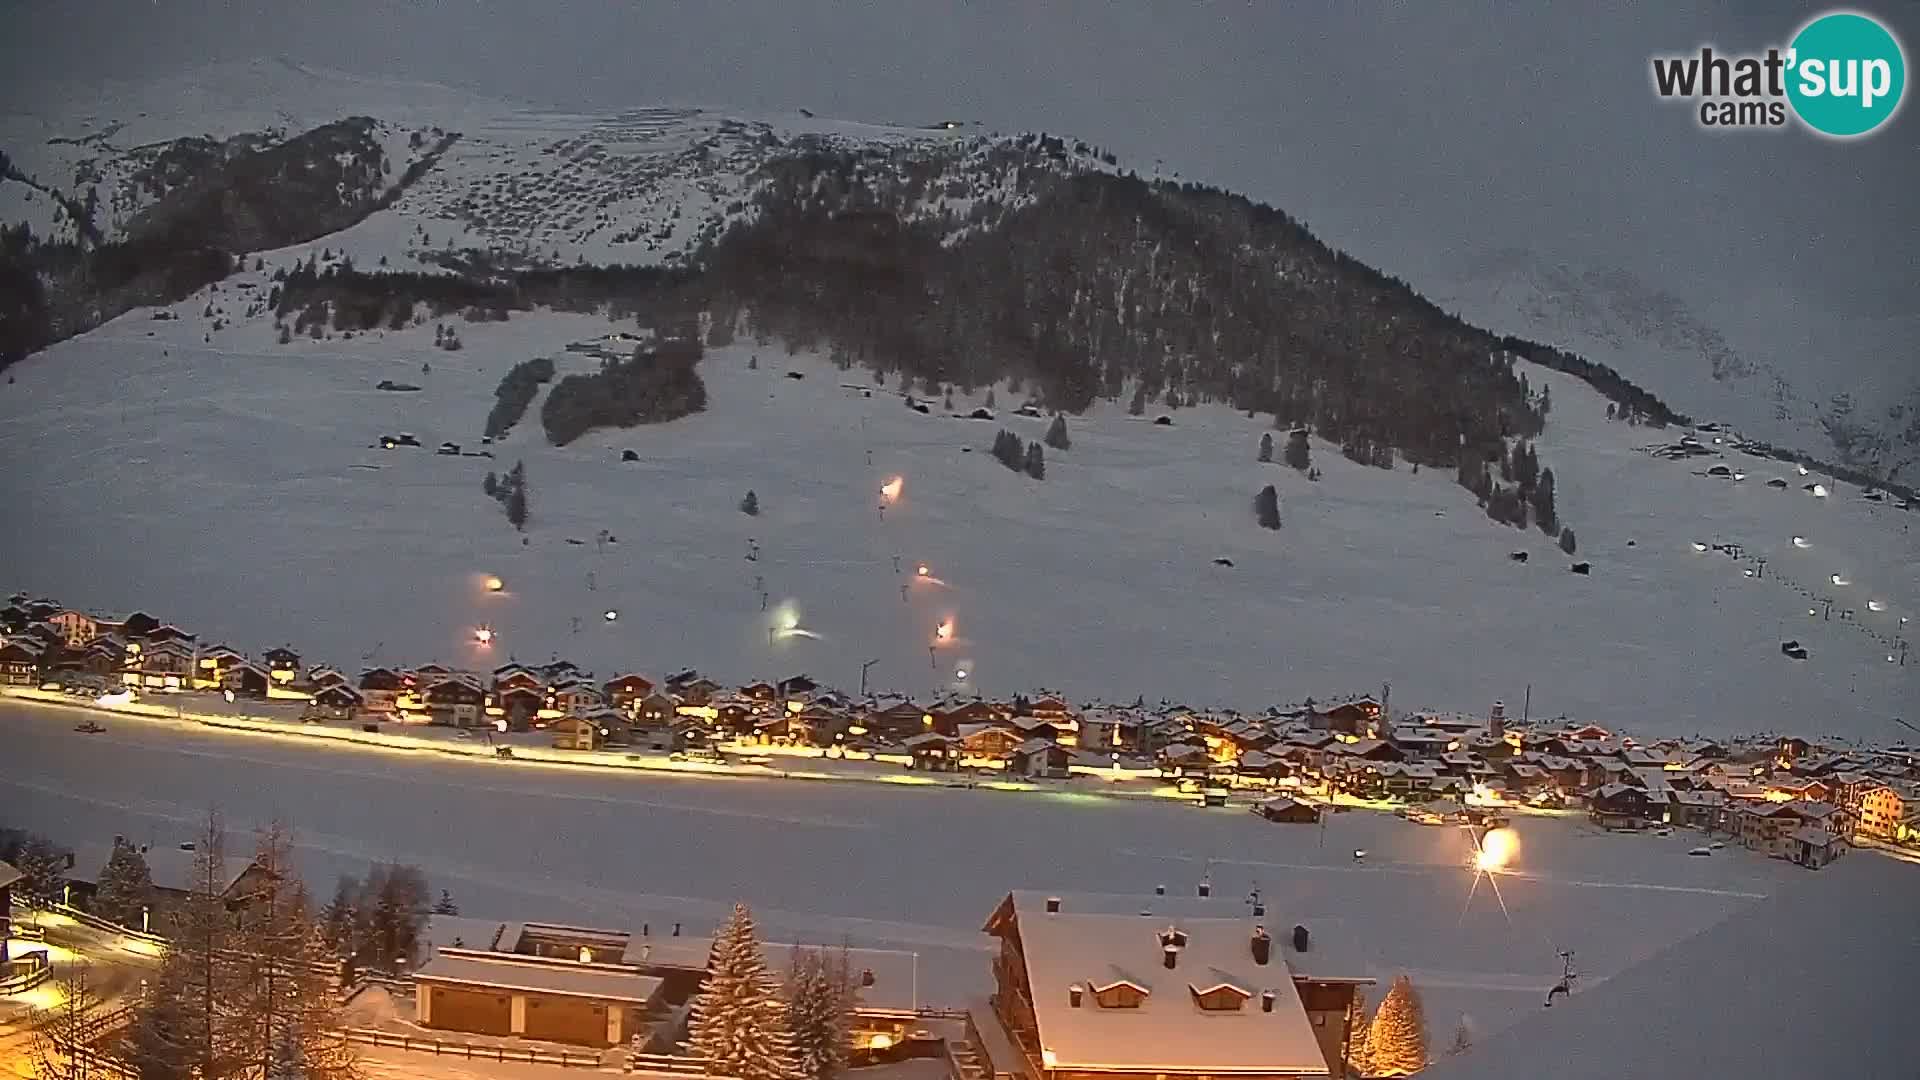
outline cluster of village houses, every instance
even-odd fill
[[[657,679],[633,672],[598,681],[565,659],[469,672],[437,664],[371,667],[355,674],[309,665],[290,647],[268,649],[258,660],[141,613],[108,619],[17,594],[0,613],[0,685],[222,694],[299,702],[307,719],[362,724],[432,724],[494,732],[544,732],[557,748],[586,751],[627,748],[701,757],[744,744],[820,747],[828,756],[874,759],[938,773],[983,770],[1044,779],[1156,777],[1210,801],[1224,801],[1227,789],[1272,789],[1260,812],[1277,821],[1314,821],[1332,795],[1399,800],[1422,821],[1448,820],[1470,808],[1584,806],[1594,823],[1613,830],[1690,826],[1726,835],[1753,850],[1817,867],[1842,854],[1861,836],[1893,843],[1920,842],[1920,754],[1903,750],[1829,752],[1800,738],[1727,743],[1668,739],[1644,744],[1593,725],[1511,720],[1497,702],[1486,716],[1417,711],[1391,715],[1372,695],[1270,708],[1254,714],[1175,705],[1081,706],[1050,692],[1004,700],[849,696],[803,675],[729,688],[690,669]]]

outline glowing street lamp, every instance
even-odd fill
[[[904,481],[901,476],[894,476],[885,482],[880,489],[881,496],[888,502],[897,501],[903,491]]]
[[[603,614],[603,618],[608,622],[613,622],[617,620],[619,616],[618,610],[609,608]]]
[[[485,587],[487,592],[494,593],[501,592],[504,588],[504,582],[500,577],[490,575],[485,580]]]
[[[954,632],[954,620],[950,618],[935,626],[935,636],[936,640],[944,642],[952,639]]]
[[[495,632],[491,627],[483,625],[475,628],[473,632],[474,639],[477,644],[483,647],[489,646],[495,640]]]
[[[1830,576],[1830,583],[1835,586],[1844,586],[1850,583],[1842,574],[1835,573]]]
[[[925,578],[930,576],[930,567],[926,564],[922,563],[917,566],[916,573],[918,577]]]

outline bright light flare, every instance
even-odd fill
[[[943,642],[952,640],[955,630],[955,622],[951,617],[936,625],[935,632],[936,639]]]
[[[894,476],[885,482],[880,489],[881,495],[888,501],[896,501],[902,493],[904,485],[904,479],[899,476]]]
[[[617,620],[619,616],[618,610],[609,608],[603,614],[603,618],[608,622],[612,622]]]
[[[1487,832],[1480,842],[1475,858],[1475,868],[1480,871],[1490,873],[1505,869],[1518,855],[1520,847],[1518,835],[1512,829],[1497,828]]]
[[[1881,612],[1885,611],[1886,607],[1885,603],[1879,600],[1870,600],[1867,605],[1869,610],[1875,612]]]
[[[916,570],[917,576],[924,578],[930,576],[930,567],[924,563],[918,565]]]
[[[476,643],[481,646],[488,646],[495,640],[495,631],[490,627],[485,625],[474,628],[473,636]]]
[[[1795,535],[1792,538],[1793,547],[1804,549],[1811,547],[1810,542],[1805,536]]]
[[[504,581],[498,576],[489,575],[485,578],[484,585],[487,592],[494,593],[501,592],[504,588]]]

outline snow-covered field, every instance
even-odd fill
[[[362,873],[372,859],[415,862],[470,915],[624,927],[680,921],[703,931],[736,898],[748,898],[769,937],[909,949],[920,953],[923,998],[950,1002],[987,986],[990,954],[977,928],[1010,887],[1149,895],[1157,884],[1189,897],[1203,875],[1231,912],[1257,886],[1276,924],[1340,922],[1377,978],[1410,970],[1421,985],[1436,1032],[1469,1012],[1486,1032],[1533,1013],[1561,969],[1556,950],[1574,949],[1588,989],[1808,873],[1729,848],[1708,859],[1687,856],[1699,837],[1607,836],[1574,819],[1521,818],[1519,857],[1494,890],[1466,869],[1471,840],[1459,830],[1422,827],[1370,812],[1332,815],[1325,830],[1269,824],[1243,812],[1087,798],[1072,790],[1039,794],[742,780],[649,779],[406,754],[374,754],[244,736],[115,722],[105,736],[74,734],[69,710],[0,703],[9,756],[0,791],[6,821],[75,844],[117,834],[160,845],[188,839],[211,805],[240,833],[276,814],[296,825],[305,877],[323,893],[336,873]]]
[[[1889,642],[1920,603],[1914,516],[1836,485],[1831,499],[1768,486],[1776,464],[1729,453],[1743,483],[1697,476],[1713,460],[1657,461],[1640,448],[1680,436],[1605,422],[1603,401],[1581,383],[1535,369],[1555,403],[1539,457],[1559,476],[1560,506],[1594,572],[1578,577],[1546,536],[1492,525],[1445,472],[1364,469],[1317,445],[1322,482],[1254,459],[1263,424],[1217,407],[1179,410],[1164,428],[1107,406],[1070,422],[1073,449],[1049,454],[1044,482],[1008,472],[984,453],[1001,425],[1036,439],[1046,421],[1010,415],[1022,395],[997,387],[998,423],[915,414],[869,377],[773,346],[714,349],[702,363],[710,410],[670,424],[593,434],[562,450],[545,445],[535,407],[490,460],[433,454],[442,439],[474,449],[499,376],[520,359],[553,354],[564,372],[596,363],[563,347],[620,329],[599,318],[542,313],[459,327],[464,350],[435,350],[431,327],[280,346],[264,318],[205,334],[202,297],[160,322],[139,311],[24,361],[0,398],[0,449],[11,511],[0,524],[5,584],[94,609],[143,608],[250,651],[291,642],[310,659],[351,668],[365,660],[489,665],[562,653],[603,675],[696,666],[726,680],[809,672],[852,690],[870,658],[873,687],[923,695],[962,683],[1002,695],[1046,685],[1078,697],[1251,706],[1393,686],[1393,704],[1481,711],[1497,698],[1517,707],[1531,684],[1533,716],[1569,715],[1646,735],[1786,730],[1890,741],[1920,695],[1920,657],[1889,664]],[[533,520],[524,539],[480,489],[483,473],[526,462]],[[1249,500],[1263,483],[1279,487],[1284,529],[1256,529]],[[1692,546],[1735,541],[1769,562],[1758,579],[1731,558]],[[416,432],[427,450],[369,450],[380,433]],[[768,637],[782,610],[794,610],[807,636]],[[902,498],[880,515],[877,489],[891,476],[904,478]],[[956,637],[928,656],[934,625],[951,617]],[[420,394],[375,391],[384,378],[423,384]],[[1780,655],[1788,637],[1811,650],[1803,664]],[[1806,614],[1827,595],[1836,599],[1832,621]],[[490,651],[472,642],[478,624],[499,632]],[[223,286],[223,307],[252,280],[248,273]],[[758,518],[736,509],[748,488],[759,496]],[[485,594],[484,574],[503,577],[505,593]]]

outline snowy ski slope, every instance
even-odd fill
[[[563,347],[623,330],[600,318],[542,313],[459,327],[464,350],[436,350],[431,327],[280,346],[265,316],[211,335],[197,297],[164,322],[139,311],[25,361],[0,401],[0,445],[14,508],[0,528],[7,584],[95,608],[146,608],[252,651],[290,641],[312,658],[350,667],[367,659],[485,665],[562,653],[603,674],[697,666],[727,680],[805,672],[852,688],[870,658],[874,686],[920,695],[967,686],[1002,695],[1046,685],[1080,697],[1249,707],[1393,686],[1393,704],[1475,710],[1532,692],[1533,715],[1569,715],[1650,735],[1789,730],[1889,741],[1920,695],[1920,655],[1903,667],[1885,659],[1901,618],[1920,611],[1914,516],[1837,484],[1830,499],[1764,485],[1785,467],[1730,454],[1744,482],[1703,477],[1710,460],[1659,461],[1642,448],[1681,435],[1605,422],[1603,401],[1581,383],[1538,369],[1555,402],[1539,456],[1559,476],[1560,508],[1594,573],[1579,577],[1545,535],[1492,525],[1445,472],[1365,469],[1318,445],[1322,482],[1254,459],[1263,424],[1220,408],[1179,409],[1165,428],[1107,406],[1070,423],[1073,449],[1049,454],[1044,482],[1006,471],[985,453],[1000,425],[1037,439],[1046,421],[1009,415],[1021,395],[997,387],[998,424],[916,413],[861,371],[840,373],[817,357],[743,345],[707,353],[708,412],[665,425],[592,434],[561,450],[545,445],[535,405],[489,460],[433,454],[443,439],[474,449],[498,379],[517,360],[553,354],[563,373],[598,363]],[[524,540],[480,489],[484,472],[526,461],[533,519]],[[1279,487],[1284,529],[1256,529],[1249,500],[1265,482]],[[1693,546],[1736,542],[1769,562],[1758,579],[1740,561]],[[381,433],[416,432],[427,450],[370,450]],[[881,516],[878,489],[891,476],[904,478],[903,496]],[[250,273],[223,285],[222,304],[267,282]],[[808,635],[768,637],[788,609]],[[383,378],[423,384],[420,394],[376,391]],[[934,626],[949,618],[957,631],[929,657]],[[1805,663],[1780,655],[1788,637],[1811,650]],[[752,488],[763,512],[748,518],[736,506]],[[488,651],[471,639],[481,623],[499,633]],[[483,574],[505,578],[504,595],[484,594]]]

